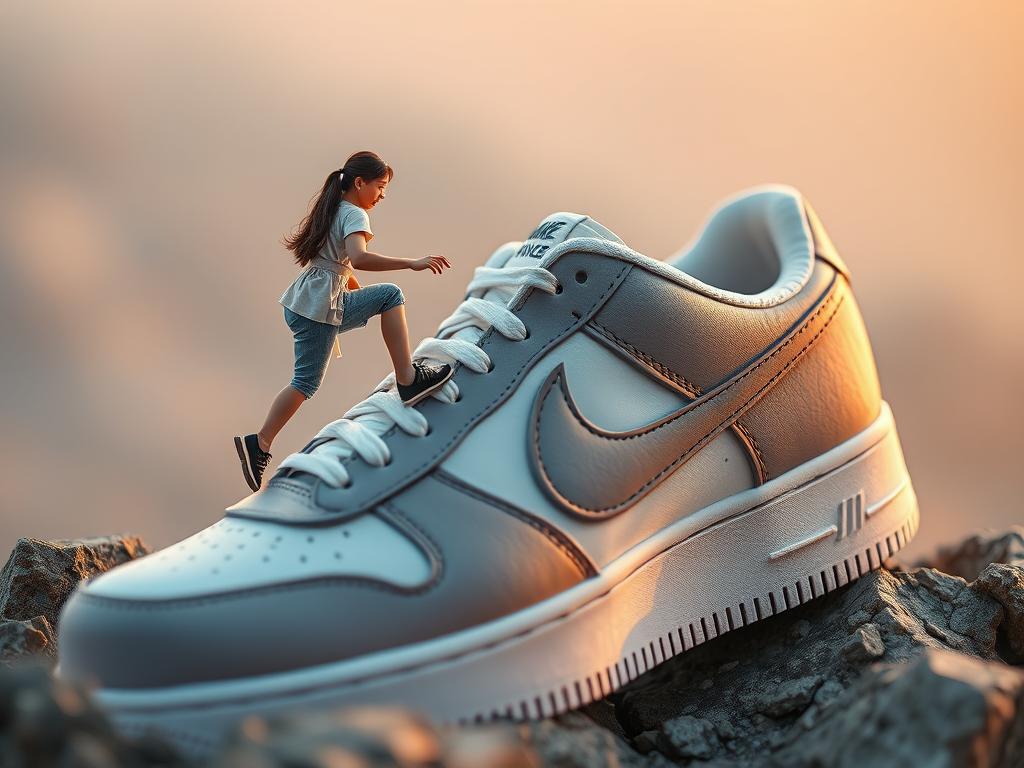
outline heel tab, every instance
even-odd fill
[[[820,258],[828,263],[845,277],[847,281],[851,281],[851,276],[849,270],[834,245],[817,214],[806,198],[802,198],[802,202],[814,246],[814,253],[816,257]]]

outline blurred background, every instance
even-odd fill
[[[373,211],[374,250],[394,257],[444,253],[454,266],[442,275],[413,271],[360,273],[361,282],[397,281],[406,294],[412,344],[431,334],[460,301],[473,271],[504,241],[523,239],[544,216],[560,209],[590,214],[643,254],[663,259],[690,240],[720,198],[764,181],[793,184],[813,203],[850,268],[922,508],[922,528],[906,555],[913,557],[979,529],[1023,522],[1021,452],[1024,344],[1017,296],[1024,270],[1013,220],[1020,215],[1024,161],[1024,5],[1019,3],[765,2],[516,2],[326,4],[178,3],[3,3],[0,15],[0,551],[7,553],[19,536],[54,538],[130,532],[161,548],[217,520],[225,508],[248,494],[230,438],[258,430],[272,397],[291,379],[292,339],[276,299],[298,272],[280,241],[298,222],[326,176],[356,150],[373,149],[397,170],[386,200]],[[272,467],[364,396],[391,368],[376,322],[343,337],[344,358],[332,361],[323,384],[276,440]]]

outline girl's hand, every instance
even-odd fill
[[[445,268],[450,268],[451,265],[445,257],[441,255],[429,255],[419,259],[413,260],[410,265],[411,270],[420,271],[428,269],[439,275]]]

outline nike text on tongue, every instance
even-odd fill
[[[544,243],[539,241],[560,241],[561,237],[557,237],[558,231],[570,222],[562,220],[544,221],[535,229],[516,252],[513,258],[524,257],[541,258],[555,242]]]

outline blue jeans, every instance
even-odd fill
[[[343,308],[342,324],[338,326],[311,320],[284,306],[284,317],[294,336],[295,366],[291,386],[310,399],[322,383],[336,335],[346,331],[365,326],[371,317],[405,303],[404,295],[398,285],[391,283],[380,283],[342,293]]]

